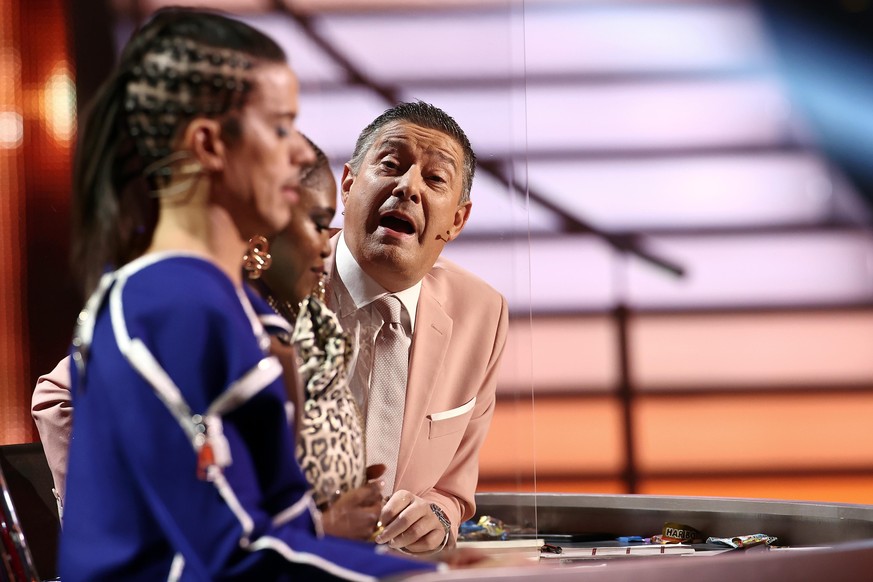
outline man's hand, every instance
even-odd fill
[[[442,523],[430,507],[431,502],[418,497],[406,490],[399,490],[394,493],[382,509],[380,520],[385,528],[375,539],[376,543],[387,544],[392,548],[401,549],[413,553],[425,553],[434,551],[441,548],[446,537],[446,531]]]

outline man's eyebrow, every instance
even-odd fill
[[[438,149],[436,149],[431,151],[435,156],[439,158],[442,162],[450,166],[453,170],[457,170],[457,163],[454,157]]]
[[[409,145],[405,140],[396,138],[388,138],[377,144],[376,150],[380,152],[389,149],[394,149],[399,150],[408,149]],[[427,153],[438,157],[442,163],[450,166],[453,170],[457,170],[458,165],[454,157],[440,149],[436,148],[430,148]]]
[[[408,148],[408,144],[404,140],[393,138],[389,138],[377,143],[377,151],[382,151],[388,149],[404,149]]]

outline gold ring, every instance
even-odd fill
[[[370,538],[370,542],[375,542],[376,538],[384,531],[384,527],[381,521],[377,521],[375,528]]]

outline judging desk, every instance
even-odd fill
[[[486,493],[477,495],[477,515],[490,515],[506,523],[532,527],[542,536],[574,535],[578,538],[600,535],[644,535],[661,532],[666,522],[688,524],[708,536],[729,538],[737,535],[763,533],[778,538],[778,548],[765,547],[719,552],[700,551],[689,554],[595,560],[537,560],[540,551],[532,547],[524,568],[519,566],[518,553],[495,556],[496,568],[457,570],[437,575],[418,576],[414,580],[486,580],[495,581],[547,580],[559,582],[569,580],[674,582],[678,580],[724,581],[823,580],[827,582],[873,580],[873,506],[829,503],[770,500],[635,495],[534,494]],[[499,567],[503,555],[513,557],[511,567]]]

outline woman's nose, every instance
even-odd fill
[[[297,165],[304,166],[312,164],[316,161],[316,155],[314,150],[299,131],[295,131],[295,137],[292,149],[292,153],[291,162]]]

